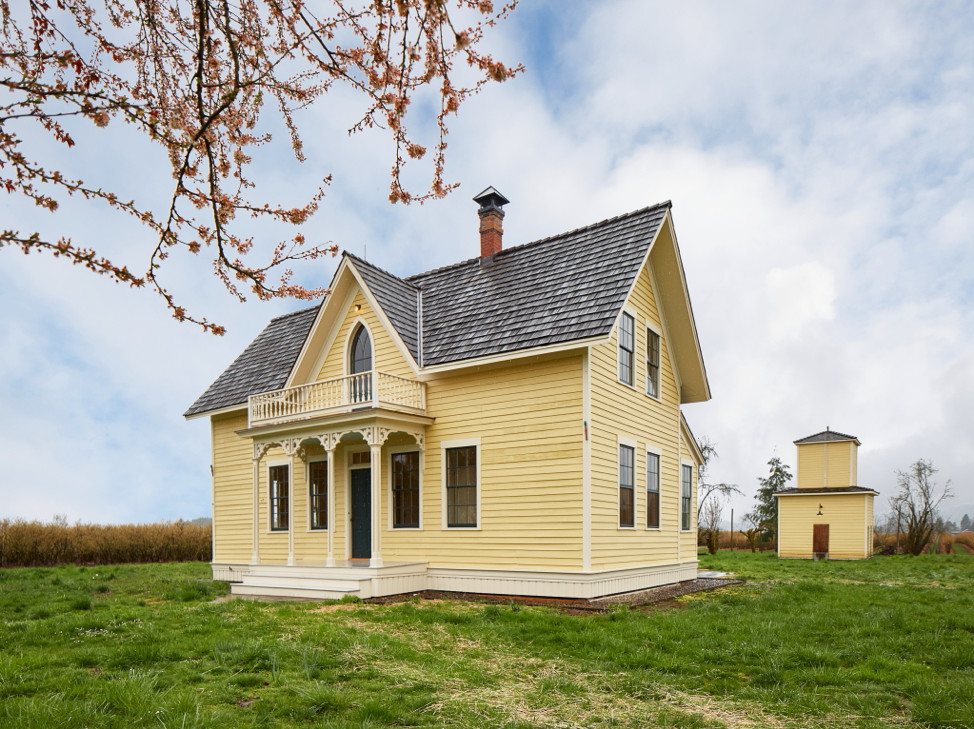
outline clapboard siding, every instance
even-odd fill
[[[211,420],[213,481],[214,562],[224,562],[249,563],[252,553],[252,441],[236,435],[235,431],[247,427],[247,416],[245,411],[227,415],[215,416]]]
[[[635,318],[635,388],[618,382],[618,325],[608,341],[591,348],[592,518],[592,568],[596,570],[695,560],[695,534],[689,534],[681,540],[679,533],[680,504],[679,495],[680,462],[688,457],[680,448],[679,394],[670,358],[669,344],[661,321],[656,297],[648,269],[643,268],[624,309]],[[636,442],[635,497],[635,529],[619,528],[618,446],[620,437]],[[646,447],[660,452],[661,509],[659,530],[646,530]],[[646,375],[647,321],[660,335],[660,400],[645,395]]]
[[[346,359],[348,348],[348,341],[353,332],[354,324],[360,320],[365,322],[371,334],[372,342],[374,369],[402,377],[415,378],[414,372],[360,289],[355,295],[345,314],[331,348],[326,357],[316,379],[323,380],[341,377],[349,373]],[[356,312],[356,306],[360,306],[361,310]]]
[[[872,494],[849,493],[845,494],[825,494],[791,495],[779,497],[779,556],[783,558],[811,558],[813,529],[815,524],[829,524],[829,559],[861,559],[870,557],[872,549],[871,533],[873,498]]]
[[[385,529],[381,540],[384,560],[425,560],[433,567],[472,566],[523,569],[578,569],[581,564],[581,520],[582,358],[579,354],[544,360],[525,361],[441,376],[427,383],[428,412],[437,420],[427,429],[423,479],[422,531]],[[443,529],[442,441],[481,438],[481,510],[478,530]],[[383,499],[382,525],[388,524],[388,499]]]

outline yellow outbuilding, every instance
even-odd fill
[[[798,456],[797,487],[784,489],[774,494],[778,499],[778,554],[780,558],[817,559],[867,559],[872,555],[873,535],[873,501],[878,492],[857,485],[857,453],[860,442],[856,437],[827,429],[822,432],[795,441]]]
[[[505,248],[502,243],[503,196],[491,187],[479,195],[479,257],[474,236],[444,231],[473,258],[402,278],[345,252],[322,304],[276,318],[185,413],[186,418],[209,417],[212,431],[214,577],[231,581],[233,594],[315,598],[370,597],[426,590],[587,598],[695,579],[697,569],[696,484],[701,455],[681,411],[682,403],[707,401],[710,394],[668,201],[546,239]]]

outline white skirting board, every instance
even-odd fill
[[[414,564],[402,575],[403,567],[395,569],[375,568],[368,581],[362,580],[361,589],[351,592],[363,598],[376,597],[426,590],[465,593],[582,599],[591,599],[696,579],[697,563],[695,559],[691,562],[635,567],[586,573],[441,567]],[[213,563],[214,578],[238,583],[245,582],[243,575],[273,570],[276,587],[283,588],[288,581],[288,574],[293,572],[294,586],[304,585],[312,588],[315,577],[335,578],[342,568],[317,568],[302,566],[264,566],[222,563]],[[248,588],[249,594],[257,594],[253,585]],[[247,582],[257,582],[255,574]],[[313,575],[319,569],[322,574]]]

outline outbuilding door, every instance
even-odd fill
[[[352,559],[371,559],[371,468],[359,468],[351,470],[351,538],[352,544],[351,555]]]
[[[829,549],[829,524],[813,524],[813,551],[815,559],[827,558]]]

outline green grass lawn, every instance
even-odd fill
[[[578,616],[543,608],[413,600],[397,604],[212,602],[227,586],[207,581],[208,566],[200,564],[1,570],[0,579],[0,726],[18,729],[264,727],[841,727],[974,727],[974,558],[961,555],[875,558],[865,563],[777,561],[771,554],[723,553],[701,559],[704,567],[732,571],[755,581],[745,586],[687,596],[674,605]]]

